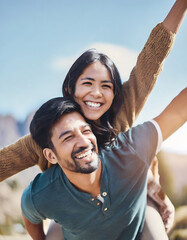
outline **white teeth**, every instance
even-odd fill
[[[75,157],[79,159],[87,156],[92,153],[92,150],[90,150],[77,156]]]
[[[91,107],[100,107],[101,105],[101,103],[87,102],[86,103],[87,105]]]

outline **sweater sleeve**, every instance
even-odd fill
[[[139,55],[137,59],[136,65],[131,72],[130,77],[128,81],[124,82],[122,89],[122,94],[124,98],[122,106],[114,122],[114,126],[117,131],[126,131],[132,126],[134,122],[144,105],[150,93],[153,88],[159,74],[161,72],[163,63],[170,51],[174,42],[175,34],[169,31],[164,27],[162,23],[159,23],[152,31],[143,49]]]
[[[8,146],[1,149],[0,150],[0,181],[2,181],[11,176],[21,171],[37,164],[40,168],[43,171],[49,167],[50,165],[44,156],[42,150],[35,142],[32,138],[31,135],[26,135],[14,143]]]

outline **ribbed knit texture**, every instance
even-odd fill
[[[161,22],[153,29],[146,44],[138,57],[136,65],[131,72],[129,80],[123,84],[123,92],[124,102],[118,115],[116,118],[114,126],[118,131],[125,131],[129,129],[132,125],[140,112],[151,91],[160,72],[162,68],[162,64],[164,60],[167,56],[171,49],[176,35],[164,28]],[[1,181],[25,169],[38,164],[42,172],[50,166],[49,162],[44,158],[42,151],[38,145],[34,141],[30,135],[27,135],[16,142],[0,150],[0,181]]]
[[[173,45],[175,37],[175,34],[169,31],[160,23],[152,30],[152,31],[147,42],[138,57],[136,65],[131,72],[129,80],[123,84],[123,95],[124,99],[123,101],[123,105],[115,120],[114,126],[118,132],[123,131],[127,131],[133,124],[135,120],[138,116],[146,101],[153,88],[158,76],[162,69],[163,62],[169,53]]]

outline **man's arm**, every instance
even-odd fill
[[[177,33],[181,25],[186,13],[187,9],[187,0],[176,0],[175,4],[173,6],[165,19],[164,18],[163,24],[168,30],[174,33]]]
[[[43,222],[42,222],[38,224],[34,224],[27,219],[24,215],[23,213],[22,213],[25,225],[26,228],[28,232],[32,238],[34,240],[45,240],[45,235],[43,229]]]
[[[187,120],[187,88],[185,88],[179,93],[165,109],[160,115],[153,119],[159,124],[159,125],[161,129],[163,137],[163,140],[167,139],[167,138],[183,125]]]

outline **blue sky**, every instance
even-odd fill
[[[123,80],[127,80],[131,69],[135,65],[136,57],[143,47],[152,29],[157,23],[162,21],[169,11],[174,2],[170,0],[143,0],[139,1],[115,0],[96,0],[92,1],[84,0],[34,0],[30,1],[22,0],[0,0],[0,48],[0,114],[4,115],[10,113],[20,120],[24,120],[29,113],[37,108],[45,101],[53,97],[61,96],[61,88],[62,82],[69,68],[73,62],[82,52],[91,47],[97,47],[100,51],[105,50],[114,61],[119,69]],[[187,50],[186,46],[187,38],[187,19],[185,19],[177,36],[174,47],[165,62],[163,70],[151,95],[138,120],[138,122],[144,121],[157,115],[172,99],[176,95],[187,85]],[[186,124],[182,129],[178,139],[186,139],[187,133]],[[183,149],[187,149],[182,140]],[[175,141],[172,146],[177,144]]]

